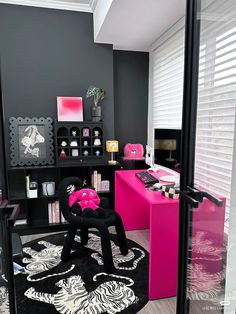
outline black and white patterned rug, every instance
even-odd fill
[[[116,236],[111,234],[113,257],[116,270],[113,275],[105,274],[103,266],[103,261],[101,253],[100,238],[97,233],[89,233],[89,243],[84,247],[79,244],[80,240],[79,233],[76,237],[71,259],[64,264],[60,259],[65,233],[48,236],[28,243],[24,247],[24,259],[16,261],[21,265],[25,267],[25,272],[15,275],[17,301],[18,313],[22,314],[43,313],[52,314],[57,313],[68,314],[127,313],[137,313],[148,301],[148,260],[149,256],[148,252],[135,242],[128,240],[129,252],[127,256],[122,256],[117,245]],[[2,314],[4,309],[0,306],[0,311]]]

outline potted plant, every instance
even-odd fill
[[[89,86],[89,87],[86,94],[86,98],[93,96],[93,104],[91,107],[91,113],[92,121],[96,122],[101,121],[101,106],[99,105],[102,100],[106,97],[106,92],[105,90],[98,87],[91,85],[93,86]]]

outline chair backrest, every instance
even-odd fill
[[[69,203],[69,196],[72,190],[75,188],[75,189],[80,188],[83,186],[82,182],[79,178],[75,177],[68,177],[64,179],[59,183],[58,192],[60,207],[61,212],[62,210],[63,215],[67,222],[69,222],[73,221],[73,216],[70,210]]]

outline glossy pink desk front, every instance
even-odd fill
[[[150,228],[150,248],[149,271],[149,299],[157,299],[175,296],[177,291],[178,246],[179,207],[179,201],[167,198],[161,195],[161,192],[155,192],[145,189],[145,185],[135,176],[135,173],[144,170],[126,170],[124,171],[116,171],[115,178],[115,206],[116,210],[121,216],[126,230],[146,229]],[[157,177],[168,174],[164,171],[158,171]]]

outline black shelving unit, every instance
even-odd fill
[[[91,186],[91,176],[94,170],[101,174],[103,180],[109,180],[110,184],[110,191],[98,191],[98,194],[108,198],[113,209],[114,207],[114,177],[115,171],[121,169],[121,165],[109,165],[108,162],[101,158],[89,159],[77,160],[70,162],[64,162],[59,165],[51,166],[11,167],[7,169],[7,183],[8,199],[10,204],[18,203],[20,206],[20,214],[18,218],[22,223],[25,219],[26,223],[18,225],[17,222],[15,228],[19,234],[28,234],[39,233],[63,230],[67,229],[68,225],[64,223],[58,223],[50,224],[48,214],[48,203],[57,200],[57,194],[47,197],[42,194],[42,183],[46,181],[54,181],[56,186],[56,193],[60,181],[64,178],[70,176],[77,176],[82,180],[86,180],[88,186]],[[38,198],[27,198],[26,191],[26,183],[25,179],[27,175],[30,175],[31,179],[38,182]]]
[[[104,156],[103,122],[59,122],[55,121],[54,135],[55,139],[55,145],[56,161],[58,165],[67,163],[70,164],[77,161],[83,162],[85,160],[102,159]]]

